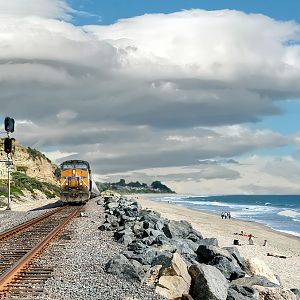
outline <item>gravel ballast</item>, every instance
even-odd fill
[[[94,199],[87,203],[81,216],[72,221],[57,239],[46,250],[40,260],[41,265],[52,266],[54,269],[52,276],[45,284],[45,294],[39,299],[62,299],[66,300],[71,299],[112,299],[116,300],[121,299],[127,300],[132,299],[147,299],[152,300],[165,299],[154,294],[153,290],[137,281],[129,281],[114,275],[105,272],[105,265],[108,260],[125,249],[123,245],[117,243],[113,238],[113,233],[108,231],[101,231],[97,228],[104,222],[104,210],[102,206],[96,204],[96,200]]]
[[[37,209],[25,212],[26,211],[14,211],[0,210],[0,232],[2,232],[13,227],[25,222],[33,218],[38,217],[43,214],[48,212],[58,207],[60,203],[53,203],[53,205],[48,205],[47,208],[41,209]]]

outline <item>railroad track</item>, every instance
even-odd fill
[[[83,206],[64,206],[22,224],[6,231],[0,234],[0,299],[34,299],[43,293],[43,287],[45,282],[51,275],[52,269],[38,264],[35,260],[45,247],[72,219],[78,215]]]

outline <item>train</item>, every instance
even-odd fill
[[[60,176],[61,200],[65,203],[86,203],[90,199],[100,195],[100,192],[96,184],[92,178],[91,170],[90,165],[87,161],[81,160],[68,160],[61,163],[60,167],[61,171]]]

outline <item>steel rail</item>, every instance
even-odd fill
[[[60,207],[56,209],[41,215],[41,216],[34,218],[28,221],[14,227],[5,231],[0,233],[0,241],[8,238],[31,226],[38,223],[39,222],[56,213],[66,208],[67,207]]]
[[[64,221],[64,222],[59,225],[47,235],[45,239],[38,244],[24,256],[13,266],[5,273],[0,277],[0,296],[8,292],[9,290],[9,284],[12,284],[20,273],[24,271],[30,265],[32,261],[44,248],[54,237],[58,235],[63,228],[79,213],[82,208],[82,206],[73,211]]]

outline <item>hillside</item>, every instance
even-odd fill
[[[54,174],[57,166],[50,161],[46,156],[37,150],[29,147],[27,148],[22,145],[16,140],[14,143],[14,150],[12,156],[13,164],[11,174],[12,178],[11,189],[13,201],[26,201],[26,199],[44,198],[52,198],[59,195],[59,189],[57,179]],[[6,203],[7,191],[7,171],[5,163],[0,162],[0,205]],[[3,139],[0,139],[0,160],[6,160],[7,158],[6,154],[3,149]]]
[[[112,190],[122,194],[141,193],[176,193],[170,189],[170,188],[163,184],[159,181],[155,181],[153,182],[149,185],[145,183],[140,183],[139,181],[126,183],[124,179],[120,179],[118,182],[112,183],[109,182],[107,183],[96,182],[97,186],[102,191],[109,190],[107,189]]]
[[[44,182],[50,183],[55,185],[57,184],[57,180],[54,174],[57,166],[50,161],[46,156],[37,150],[29,147],[28,148],[22,145],[16,140],[14,143],[14,151],[12,155],[13,164],[13,170],[17,172],[23,173],[28,176]],[[6,179],[7,175],[7,171],[4,163],[0,163],[0,179]],[[6,160],[6,154],[3,149],[3,139],[0,139],[0,160]]]

